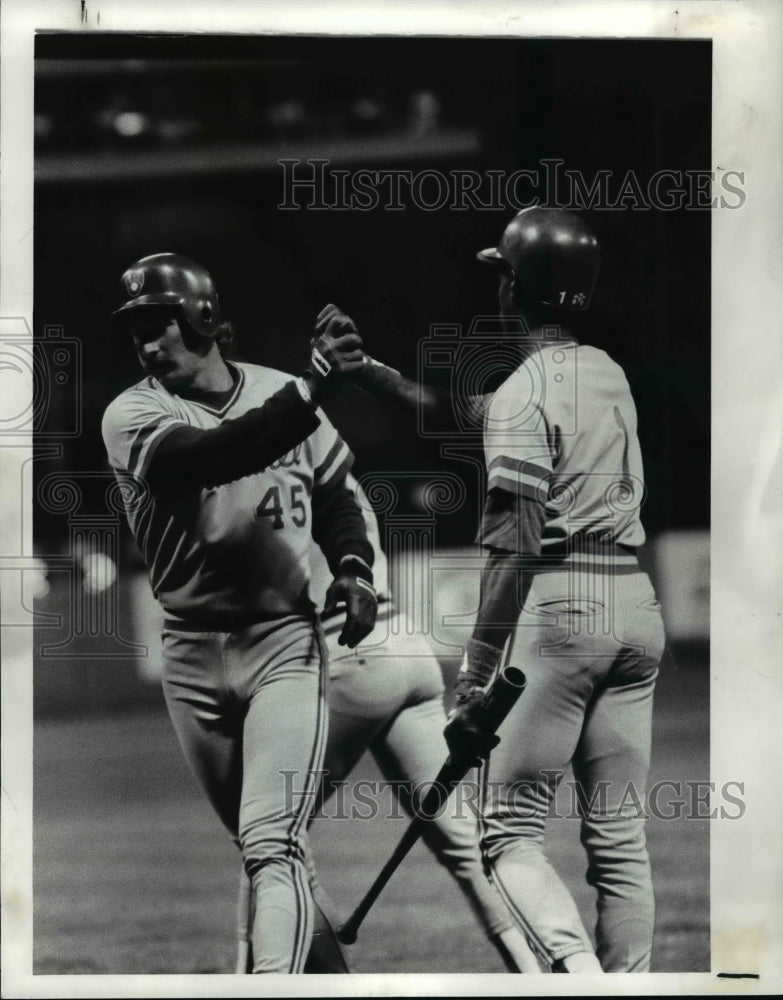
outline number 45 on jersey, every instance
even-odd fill
[[[305,492],[305,485],[301,483],[290,484],[289,496],[284,487],[275,486],[269,487],[258,505],[255,512],[256,518],[272,518],[272,526],[274,530],[280,530],[284,528],[287,520],[297,528],[305,527],[307,520],[306,507],[302,497]]]

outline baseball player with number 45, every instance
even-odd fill
[[[653,691],[664,644],[661,610],[648,577],[640,568],[636,550],[646,539],[640,518],[644,484],[635,406],[623,370],[599,347],[581,343],[579,317],[590,305],[599,266],[599,242],[584,218],[563,210],[534,207],[518,213],[507,226],[497,247],[479,252],[479,260],[497,270],[499,317],[505,336],[519,351],[519,366],[483,401],[487,494],[477,540],[487,551],[477,618],[455,689],[456,709],[444,732],[451,751],[487,757],[480,823],[482,851],[493,881],[543,962],[555,972],[641,972],[649,970],[653,936],[654,902],[643,807],[650,760]],[[580,793],[581,840],[588,858],[587,880],[598,892],[595,952],[573,899],[544,852],[544,825],[559,782],[571,763]],[[361,385],[387,399],[452,415],[466,401],[411,382],[377,361],[361,368]],[[528,685],[494,736],[482,731],[474,712],[500,670],[509,663],[523,669]],[[340,311],[332,305],[323,311],[315,331],[320,332]]]
[[[326,654],[323,634],[310,591],[310,537],[320,545],[332,576],[328,601],[346,608],[339,642],[352,648],[373,630],[376,614],[372,549],[361,508],[346,480],[353,456],[317,403],[364,364],[357,336],[320,337],[313,346],[309,372],[297,379],[273,369],[225,360],[233,330],[221,318],[216,286],[203,266],[181,255],[164,253],[140,259],[123,274],[123,304],[113,315],[118,328],[133,341],[145,378],[115,398],[104,414],[102,430],[109,461],[123,485],[128,522],[148,568],[151,586],[165,613],[163,686],[168,709],[183,752],[216,812],[240,848],[254,897],[253,972],[302,972],[314,932],[326,919],[313,902],[306,826],[326,740]],[[298,795],[291,795],[284,774],[299,777]]]

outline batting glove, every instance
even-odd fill
[[[455,707],[444,730],[444,736],[452,758],[469,762],[471,766],[479,766],[483,759],[487,758],[500,741],[498,736],[483,729],[475,718],[475,713],[486,693],[484,689],[473,687],[468,695],[464,696],[462,702]]]
[[[323,612],[324,616],[328,616],[342,603],[346,608],[346,619],[337,644],[354,648],[371,633],[375,625],[377,612],[377,597],[372,581],[372,571],[363,560],[355,556],[347,556],[342,559],[339,571],[326,593]]]
[[[323,309],[316,320],[315,335],[311,342],[311,353],[310,366],[307,372],[321,391],[329,392],[339,388],[340,383],[357,376],[366,363],[366,356],[362,348],[362,341],[353,320],[335,306],[330,304]]]
[[[500,662],[502,651],[493,646],[471,638],[467,643],[465,656],[454,688],[455,706],[450,715],[444,734],[452,756],[471,759],[473,766],[477,766],[499,742],[499,737],[482,729],[475,716],[475,710],[484,698],[488,685],[492,682]]]

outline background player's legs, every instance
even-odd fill
[[[477,838],[478,788],[473,782],[468,782],[454,792],[447,808],[423,829],[422,839],[457,882],[477,918],[488,935],[495,935],[510,925],[510,916],[483,874]],[[419,799],[440,769],[448,753],[442,733],[446,718],[441,699],[438,697],[404,708],[373,742],[372,752],[386,779],[399,784],[400,798],[407,811],[411,812],[412,805],[409,792],[419,787]]]
[[[476,783],[465,782],[454,791],[444,811],[424,828],[422,838],[437,859],[454,877],[476,918],[509,967],[521,972],[536,973],[540,971],[538,962],[511,918],[507,908],[484,873],[478,843],[477,811],[479,806]],[[403,708],[373,741],[372,752],[386,779],[399,784],[401,801],[409,812],[412,804],[407,790],[426,789],[443,764],[448,752],[442,733],[446,720],[441,694]],[[422,666],[414,661],[416,667],[424,672]]]
[[[397,786],[404,806],[410,810],[410,802],[404,791],[430,782],[440,770],[448,751],[442,731],[446,720],[443,704],[443,681],[440,666],[424,636],[409,632],[407,621],[399,615],[393,622],[381,655],[371,648],[367,654],[347,658],[335,651],[330,692],[330,731],[326,760],[334,778],[343,779],[369,745],[385,778]],[[438,860],[455,878],[471,908],[509,968],[538,973],[540,966],[484,873],[478,848],[476,813],[478,806],[477,787],[466,784],[452,796],[450,808],[425,831],[423,838]],[[461,802],[458,815],[454,804],[458,794]],[[388,622],[378,629],[386,634]]]
[[[649,970],[654,924],[654,896],[643,813],[650,759],[653,691],[664,640],[661,619],[646,578],[633,578],[621,583],[620,597],[625,605],[623,638],[636,644],[622,651],[604,684],[599,686],[587,712],[583,731],[574,759],[574,774],[582,790],[581,809],[583,816],[581,835],[588,857],[588,882],[596,888],[598,917],[596,929],[597,953],[605,972],[639,972]]]
[[[385,696],[384,689],[388,695],[396,695],[399,679],[395,678],[385,684],[376,671],[362,665],[349,675],[330,680],[328,697],[329,711],[328,735],[323,767],[324,777],[318,793],[316,809],[322,806],[349,775],[389,717],[390,712],[398,711],[400,699]],[[376,690],[373,695],[373,702],[357,707],[354,696],[359,685],[367,687],[367,670],[378,681],[381,691]],[[363,673],[360,679],[358,670]]]

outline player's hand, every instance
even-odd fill
[[[323,309],[317,317],[314,336],[311,341],[311,361],[309,371],[316,383],[323,392],[336,389],[347,380],[357,377],[366,364],[366,356],[363,350],[362,340],[353,321],[337,307],[331,304]]]
[[[482,702],[486,692],[484,688],[471,686],[460,687],[459,681],[456,689],[456,703],[444,730],[444,735],[452,758],[468,762],[473,766],[479,766],[482,760],[486,759],[499,742],[498,736],[483,729],[477,721],[475,714],[476,707]]]
[[[375,625],[377,613],[377,598],[372,582],[372,573],[364,563],[349,557],[343,560],[340,570],[327,591],[323,612],[325,616],[334,611],[339,605],[344,604],[346,609],[345,623],[338,639],[338,644],[353,648],[371,633]]]
[[[337,306],[329,303],[318,314],[315,325],[314,339],[327,332],[335,336],[350,333],[358,333],[358,329],[352,318],[345,313]]]

